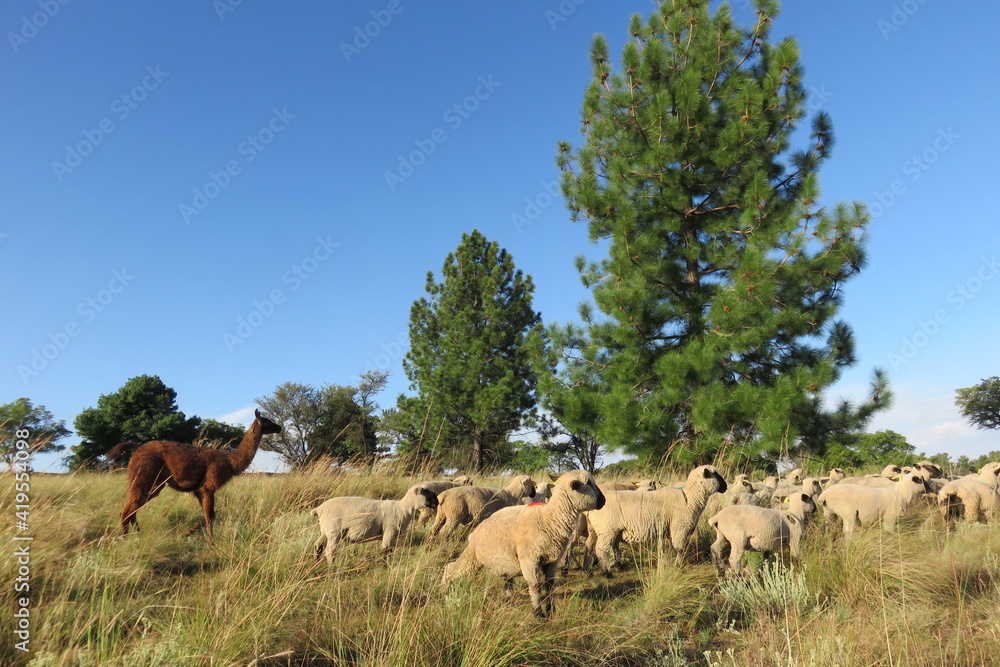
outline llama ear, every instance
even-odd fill
[[[261,416],[259,410],[260,409],[255,409],[255,417],[259,419]]]

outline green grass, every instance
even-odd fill
[[[200,516],[193,496],[166,491],[138,513],[142,533],[118,537],[125,482],[123,474],[40,476],[32,478],[31,654],[14,651],[11,627],[14,600],[7,596],[0,664],[157,666],[194,665],[504,666],[509,665],[715,666],[978,665],[995,663],[1000,647],[1000,529],[994,526],[941,527],[929,506],[914,507],[895,535],[866,529],[848,543],[820,518],[807,527],[800,564],[748,553],[749,574],[738,578],[717,575],[706,554],[714,536],[703,520],[686,566],[657,561],[654,548],[623,548],[624,568],[611,580],[575,569],[558,581],[555,617],[546,621],[533,619],[523,581],[507,597],[499,581],[485,574],[456,581],[447,592],[439,586],[442,569],[462,548],[461,542],[426,544],[427,526],[413,526],[387,558],[375,543],[352,546],[337,554],[333,568],[313,560],[312,546],[318,530],[308,510],[334,494],[397,498],[416,480],[403,476],[331,474],[316,469],[282,476],[244,475],[233,480],[217,497],[216,543],[182,535]],[[16,561],[2,560],[4,581],[15,581]],[[0,497],[0,507],[11,517],[13,492]],[[501,485],[499,478],[478,483]]]

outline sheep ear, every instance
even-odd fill
[[[806,502],[810,499],[810,495],[809,497],[808,494],[802,493],[800,499],[801,501]]]
[[[714,474],[710,469],[706,467],[703,471],[703,476],[706,478],[711,478]]]
[[[788,514],[786,517],[790,524],[794,524],[798,523],[798,518],[791,514]]]
[[[580,488],[584,485],[578,480],[573,480],[570,485],[570,489],[575,492],[579,492]]]
[[[559,476],[554,474],[550,472],[547,472],[547,473],[549,477],[552,482],[556,482],[559,478]]]

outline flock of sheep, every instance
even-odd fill
[[[595,560],[603,574],[610,576],[622,544],[671,544],[679,564],[703,513],[718,536],[710,549],[713,562],[723,570],[728,547],[730,569],[740,571],[745,551],[771,552],[787,546],[793,558],[797,558],[807,516],[820,508],[828,520],[839,518],[848,537],[858,524],[880,524],[890,532],[910,504],[925,496],[936,498],[943,518],[979,521],[1000,516],[1000,463],[989,463],[977,473],[959,478],[945,478],[941,467],[925,460],[911,467],[888,466],[879,474],[851,477],[834,468],[825,479],[803,478],[801,469],[792,470],[783,480],[773,476],[756,483],[738,474],[730,485],[713,465],[697,466],[680,485],[661,488],[651,479],[631,485],[608,483],[599,485],[590,473],[580,470],[563,474],[552,482],[538,484],[528,475],[517,475],[503,489],[474,486],[468,477],[418,483],[397,500],[375,500],[358,497],[334,497],[311,511],[319,519],[320,536],[315,545],[317,560],[324,555],[331,562],[338,545],[381,538],[383,548],[389,551],[414,519],[427,522],[434,516],[428,539],[445,539],[461,527],[472,527],[464,552],[444,568],[443,585],[482,568],[505,579],[508,589],[519,574],[527,581],[534,614],[545,617],[553,612],[552,592],[558,568],[567,568],[575,546],[583,544],[581,567],[589,571]]]

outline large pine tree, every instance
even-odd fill
[[[834,145],[830,122],[823,112],[813,117],[811,136],[798,151],[792,148],[793,132],[804,115],[805,94],[795,40],[768,40],[777,2],[757,0],[756,23],[747,30],[734,23],[728,3],[711,13],[708,0],[665,0],[646,22],[633,15],[619,70],[613,69],[603,35],[594,38],[591,54],[594,75],[583,100],[583,145],[560,144],[558,162],[563,171],[562,189],[574,220],[586,221],[590,237],[609,253],[598,261],[579,260],[578,267],[599,311],[582,305],[583,329],[554,327],[549,332],[558,372],[545,377],[540,389],[563,410],[560,418],[572,429],[574,417],[601,416],[590,424],[601,440],[613,448],[688,461],[709,459],[722,451],[772,455],[795,442],[804,420],[821,409],[816,399],[854,359],[851,327],[835,320],[845,282],[860,270],[864,257],[862,239],[869,217],[862,203],[821,208],[818,169]]]
[[[399,398],[398,410],[417,441],[403,444],[405,449],[441,454],[454,465],[469,466],[474,472],[498,463],[509,433],[518,427],[534,407],[536,379],[525,340],[540,323],[540,315],[532,310],[533,281],[514,266],[511,254],[476,230],[463,236],[460,246],[446,258],[439,283],[429,271],[426,283],[427,296],[414,302],[410,317],[410,349],[402,362],[416,396]]]

